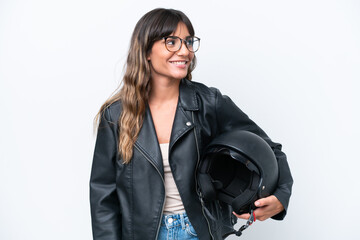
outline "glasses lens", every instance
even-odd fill
[[[179,50],[181,43],[180,39],[177,37],[167,37],[165,42],[166,46],[169,51],[175,51]]]
[[[196,52],[199,48],[200,43],[200,39],[199,38],[190,36],[186,38],[186,44],[188,48],[191,52]]]
[[[179,37],[175,36],[170,36],[165,38],[165,43],[166,47],[169,51],[174,52],[178,51],[181,47],[182,43],[182,41]],[[188,36],[184,41],[188,50],[192,52],[196,52],[199,48],[200,44],[200,39],[196,37],[192,36]]]

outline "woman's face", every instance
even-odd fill
[[[190,52],[185,45],[184,41],[181,47],[178,51],[174,52],[169,52],[165,46],[165,40],[164,39],[155,42],[147,59],[150,61],[151,75],[152,80],[165,79],[169,81],[175,80],[179,80],[187,76],[189,66],[194,57],[194,53]],[[175,36],[179,37],[183,39],[190,35],[188,29],[184,23],[180,22],[178,25],[176,31],[170,36]]]

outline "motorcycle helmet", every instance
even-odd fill
[[[258,199],[266,197],[272,194],[277,185],[278,179],[278,169],[277,160],[273,151],[266,141],[257,135],[251,132],[242,130],[227,132],[216,137],[206,148],[199,166],[197,175],[201,197],[205,200],[219,200],[231,206],[234,212],[238,214],[248,213],[256,208],[253,203]]]

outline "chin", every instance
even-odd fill
[[[174,75],[174,78],[177,79],[181,79],[186,78],[187,74],[188,75],[187,71],[186,73],[178,74]]]
[[[180,80],[184,78],[186,78],[187,75],[183,75],[181,76],[177,76],[173,78],[179,80]]]

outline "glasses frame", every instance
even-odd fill
[[[185,43],[185,45],[188,50],[193,53],[197,52],[199,50],[200,46],[200,38],[199,38],[195,36],[188,36],[184,39],[181,38],[177,36],[168,36],[166,37],[161,38],[163,39],[164,41],[165,39],[164,44],[166,48],[169,52],[176,52],[180,50],[183,44],[184,41]],[[177,39],[179,39],[181,44],[180,45],[178,49],[176,50],[169,50],[167,46],[166,41],[168,38]],[[193,51],[189,49],[186,39],[188,38],[193,38],[198,40],[199,44],[199,46],[196,51]]]

